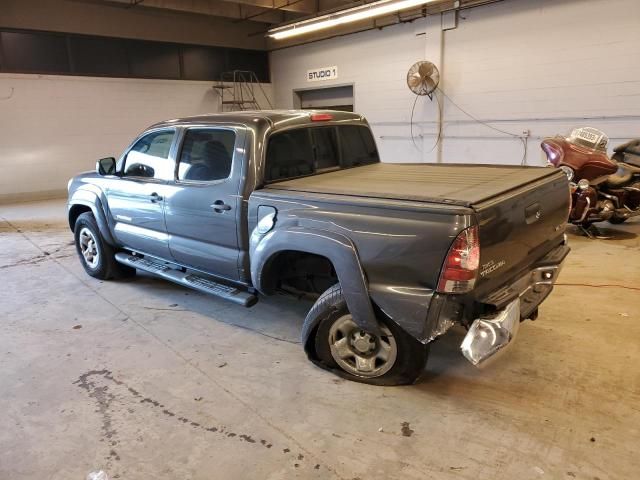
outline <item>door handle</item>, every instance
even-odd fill
[[[227,204],[225,204],[223,200],[217,200],[211,205],[210,205],[214,210],[217,213],[224,213],[222,212],[227,211],[231,210],[231,206]]]
[[[150,200],[153,204],[154,203],[158,201],[162,201],[163,199],[164,198],[157,193],[158,192],[152,192],[154,193],[150,194]]]

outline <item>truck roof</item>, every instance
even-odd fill
[[[230,123],[238,123],[251,125],[257,123],[266,124],[275,129],[297,125],[306,125],[310,123],[312,114],[327,114],[332,116],[331,121],[364,121],[364,116],[349,112],[330,110],[259,110],[257,111],[243,111],[216,113],[211,113],[194,116],[172,119],[154,124],[150,128],[173,126],[177,125],[183,126],[209,124]]]

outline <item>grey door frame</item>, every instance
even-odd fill
[[[245,158],[246,144],[248,137],[248,131],[245,126],[226,123],[218,124],[203,124],[178,127],[178,145],[176,149],[174,180],[167,183],[168,197],[165,206],[165,221],[169,238],[169,248],[175,261],[192,269],[237,282],[239,278],[238,258],[242,247],[237,228],[242,219],[241,180],[246,171]],[[235,245],[224,251],[222,247],[215,248],[215,243],[202,241],[197,246],[195,239],[189,240],[186,234],[191,232],[186,232],[182,240],[193,242],[193,251],[206,249],[208,252],[201,251],[201,257],[206,257],[209,265],[197,265],[189,262],[185,262],[181,255],[176,258],[177,248],[176,237],[173,226],[171,207],[174,194],[193,192],[200,197],[202,191],[214,192],[217,186],[223,188],[227,186],[232,192],[220,192],[220,196],[232,197],[234,201],[231,206],[231,210],[218,213],[214,211],[213,202],[220,199],[213,195],[205,201],[194,201],[198,210],[205,213],[204,220],[211,219],[211,223],[202,225],[202,231],[197,236],[201,239],[212,238],[208,229],[217,223],[233,222],[233,225],[223,225],[224,233],[233,235],[235,239]],[[226,179],[211,181],[178,180],[178,173],[181,149],[187,132],[194,129],[203,130],[229,130],[235,132],[236,140],[233,148],[231,173]],[[235,251],[235,259],[224,258],[224,254],[231,250]],[[222,268],[211,268],[218,264],[223,267],[232,267],[227,271]],[[221,254],[215,256],[216,251]],[[172,248],[172,239],[174,244]]]
[[[135,176],[124,176],[127,156],[140,139],[154,133],[165,131],[174,132],[167,160],[175,164],[176,154],[180,133],[176,127],[169,127],[165,126],[144,131],[127,147],[119,158],[117,164],[117,168],[121,175],[110,180],[106,188],[106,194],[114,222],[114,235],[124,246],[141,253],[159,257],[165,257],[169,255],[168,237],[164,215],[165,198],[167,180]],[[121,211],[116,200],[120,198],[131,203],[137,202],[139,206],[135,208],[131,205]],[[144,228],[149,221],[160,224],[162,228],[154,229]],[[156,192],[162,198],[155,202],[151,202],[150,191]]]

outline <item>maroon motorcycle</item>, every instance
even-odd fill
[[[591,127],[584,127],[573,130],[568,138],[558,136],[543,139],[541,146],[550,164],[563,170],[569,180],[572,200],[569,222],[579,227],[588,236],[592,238],[599,235],[593,223],[605,221],[616,224],[622,223],[633,216],[640,215],[640,140],[634,140],[616,148],[613,158],[608,157],[606,150],[609,139],[603,132]]]

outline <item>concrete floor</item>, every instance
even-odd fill
[[[638,479],[640,436],[640,276],[639,221],[615,228],[616,239],[594,241],[572,236],[573,251],[552,297],[541,307],[539,320],[523,324],[513,350],[488,370],[476,371],[456,350],[464,332],[452,332],[433,346],[427,373],[419,385],[383,389],[344,381],[311,365],[305,357],[297,337],[308,304],[283,297],[265,300],[249,310],[143,275],[129,281],[101,282],[87,276],[76,258],[62,200],[0,207],[0,413],[0,479],[82,479],[91,471],[102,468],[114,479],[288,479],[292,478],[345,479]],[[590,288],[574,284],[607,285]]]

